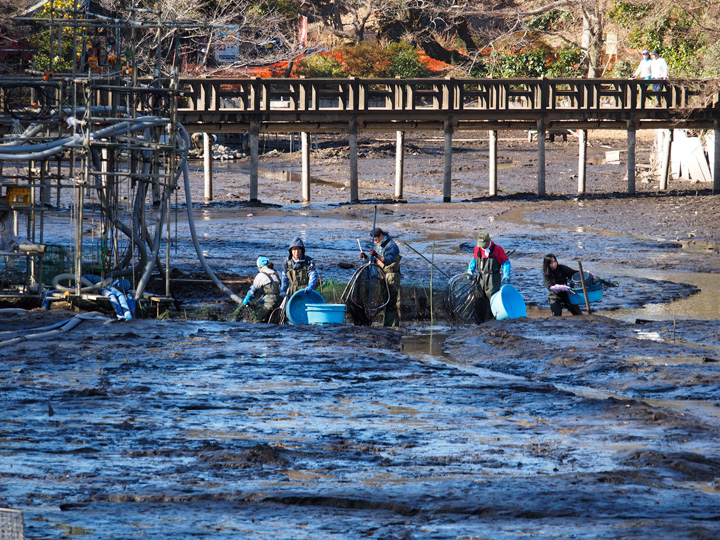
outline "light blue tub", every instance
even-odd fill
[[[297,291],[288,301],[286,305],[286,314],[289,321],[293,324],[308,324],[308,322],[306,307],[307,304],[317,304],[324,303],[325,301],[321,294],[313,290],[309,293],[305,293],[304,288],[303,290]]]
[[[500,290],[492,296],[490,303],[491,311],[497,320],[518,318],[527,316],[527,311],[525,302],[520,293],[511,285],[507,284],[502,286]]]
[[[585,298],[582,287],[576,287],[567,292],[570,304],[577,305],[585,305]],[[588,301],[591,303],[596,302],[602,299],[602,283],[599,283],[587,288]]]
[[[306,304],[307,317],[309,324],[316,324],[320,325],[331,324],[343,324],[345,316],[346,306],[345,304]]]

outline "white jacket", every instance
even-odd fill
[[[665,59],[661,57],[657,57],[659,58],[651,60],[651,75],[652,79],[666,79],[668,76],[668,67]]]

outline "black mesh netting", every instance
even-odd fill
[[[444,306],[451,318],[459,322],[480,322],[484,315],[483,303],[486,299],[485,295],[480,288],[477,281],[477,277],[469,273],[464,273],[454,276],[449,279],[444,299]]]
[[[375,317],[389,302],[389,291],[384,272],[379,266],[373,263],[367,263],[356,270],[347,285],[342,295],[342,299],[354,324],[368,326]]]

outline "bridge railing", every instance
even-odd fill
[[[702,85],[684,82],[613,79],[387,79],[366,78],[288,79],[283,78],[219,79],[181,79],[179,110],[212,112],[231,111],[259,112],[280,109],[296,111],[340,111],[361,112],[375,110],[406,112],[425,110],[454,112],[476,110],[585,110],[642,110],[649,108],[675,109],[693,107],[708,107],[702,101]],[[716,98],[710,106],[718,107]]]

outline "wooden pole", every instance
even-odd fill
[[[444,150],[444,167],[443,190],[443,202],[451,202],[452,163],[452,148],[453,126],[452,118],[448,118],[444,124],[445,143]]]
[[[584,274],[581,261],[578,261],[580,278],[586,306],[587,312],[589,314],[591,313],[591,309],[585,281]]]
[[[587,152],[587,130],[579,130],[579,148],[578,171],[578,194],[586,194],[586,180],[587,162],[586,158]]]
[[[252,122],[250,129],[249,139],[250,153],[250,192],[249,199],[252,201],[257,200],[258,193],[259,161],[259,137],[260,127],[257,122]]]
[[[498,134],[497,130],[489,130],[489,184],[489,196],[497,196],[497,150]]]
[[[354,116],[349,123],[349,156],[350,162],[349,166],[350,198],[350,202],[354,203],[359,200],[358,179],[358,174],[357,129],[357,121]]]
[[[713,194],[720,192],[720,120],[716,120],[714,128],[714,150],[713,173]]]
[[[305,132],[301,132],[302,173],[301,171],[302,198],[303,202],[310,202],[310,154],[309,133]]]
[[[211,135],[208,133],[203,133],[203,154],[204,176],[204,199],[205,203],[211,202],[213,199],[213,187],[212,152]]]
[[[628,122],[627,135],[628,147],[627,170],[627,190],[629,194],[634,194],[636,186],[636,178],[635,174],[636,162],[636,128],[634,120],[633,118]]]
[[[543,117],[537,120],[537,139],[538,149],[537,153],[538,157],[537,186],[538,196],[544,196],[546,192],[545,187],[546,174],[545,165],[545,123]]]
[[[664,137],[663,141],[662,164],[660,178],[660,184],[659,189],[662,191],[667,191],[668,187],[670,165],[671,161],[671,150],[673,138],[673,130],[667,129],[669,130],[663,130]]]
[[[404,147],[405,133],[402,131],[396,131],[396,155],[395,178],[395,192],[394,197],[397,201],[403,198],[404,168]]]

